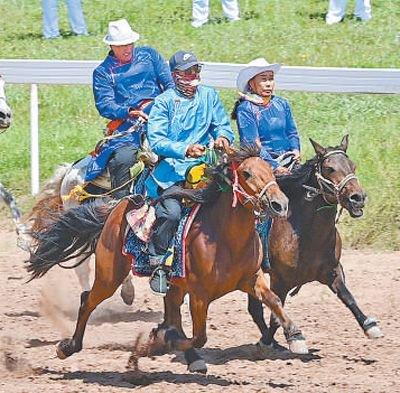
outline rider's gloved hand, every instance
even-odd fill
[[[200,157],[204,155],[206,150],[204,145],[198,144],[191,144],[193,145],[189,145],[186,151],[186,155],[187,157],[196,158]]]
[[[215,140],[214,145],[214,147],[217,149],[225,151],[225,152],[228,151],[230,144],[230,143],[227,138],[223,137],[219,137]]]

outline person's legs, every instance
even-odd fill
[[[68,11],[70,25],[73,32],[78,35],[87,35],[88,33],[83,13],[81,4],[81,0],[66,0]]]
[[[354,13],[355,17],[359,18],[364,21],[368,21],[372,18],[371,1],[372,0],[356,0],[355,9]]]
[[[238,1],[236,0],[222,0],[222,6],[225,17],[232,21],[240,20],[239,14],[239,10]]]
[[[108,164],[108,168],[110,172],[111,181],[111,185],[112,189],[119,187],[131,179],[130,169],[134,164],[136,160],[137,148],[133,146],[124,146],[113,153],[110,159]],[[129,195],[129,189],[131,184],[129,183],[121,189],[117,190],[113,192],[113,196],[118,199],[122,198]]]
[[[176,232],[181,216],[182,207],[180,201],[176,199],[170,198],[159,202],[156,206],[156,221],[154,225],[154,230],[148,249],[150,264],[155,269],[150,279],[150,287],[153,292],[160,295],[165,295],[168,290],[168,268],[164,264],[168,249]]]
[[[58,4],[58,0],[42,0],[43,22],[43,36],[47,39],[56,38],[60,36],[58,25],[58,9],[57,11]]]
[[[192,26],[196,28],[201,26],[206,23],[207,23],[209,14],[209,0],[193,0],[192,17]]]
[[[330,25],[338,23],[342,21],[345,15],[345,12],[347,4],[347,0],[329,0],[329,5],[328,12],[326,16],[326,22],[329,26]]]
[[[181,216],[182,207],[180,200],[169,198],[157,203],[155,208],[156,220],[154,227],[155,228],[150,241],[148,248],[151,264],[155,265],[159,265],[168,250],[172,239],[176,232]]]

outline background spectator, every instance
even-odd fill
[[[348,0],[329,0],[329,7],[328,12],[326,16],[326,22],[329,26],[340,22],[344,19],[345,13],[346,8]],[[371,9],[371,0],[356,0],[354,13],[355,17],[363,21],[367,21],[372,18]]]
[[[193,17],[192,26],[196,28],[200,27],[208,21],[209,13],[209,0],[193,0],[193,6],[192,15]],[[239,8],[237,0],[222,0],[222,5],[224,16],[231,21],[235,21],[240,20],[239,13]]]
[[[43,20],[43,34],[45,39],[51,39],[60,37],[60,34],[58,24],[58,0],[42,0]],[[72,31],[77,35],[88,35],[86,24],[85,22],[81,4],[81,0],[66,0],[67,7],[68,11],[69,21]]]

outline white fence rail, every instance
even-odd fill
[[[329,93],[367,93],[400,94],[400,69],[369,69],[284,66],[277,75],[278,90]],[[100,63],[96,61],[63,61],[41,60],[0,60],[0,73],[5,79],[7,83],[31,84],[31,191],[34,196],[39,190],[39,121],[37,84],[78,84],[91,85],[93,69]],[[202,74],[203,83],[219,88],[235,88],[236,75],[244,65],[240,64],[212,63],[205,62]]]
[[[278,90],[336,93],[369,93],[400,94],[400,69],[364,69],[317,67],[304,67],[284,66],[277,76]],[[92,84],[92,71],[100,63],[96,61],[62,61],[40,60],[0,60],[0,74],[4,76],[8,83],[43,84]],[[244,65],[240,64],[210,63],[205,62],[202,74],[203,83],[220,88],[235,88],[236,75]]]

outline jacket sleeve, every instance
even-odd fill
[[[300,152],[300,144],[297,126],[293,117],[291,109],[289,102],[286,101],[285,109],[286,121],[286,133],[292,150],[299,150]]]
[[[221,101],[219,95],[216,91],[213,91],[214,96],[212,106],[213,104],[212,111],[212,120],[210,132],[213,138],[216,139],[219,137],[225,137],[231,144],[234,140],[234,134],[231,127],[228,117]]]
[[[174,82],[171,75],[170,69],[168,64],[160,54],[155,50],[154,49],[153,58],[158,82],[162,87],[163,92],[169,88],[173,88],[174,86]]]
[[[107,74],[103,69],[96,69],[93,73],[93,91],[95,103],[97,109],[101,116],[111,120],[120,119],[126,119],[129,115],[129,105],[127,104],[122,105],[117,103],[115,99],[115,95],[113,87],[113,83],[111,75]]]
[[[237,123],[239,134],[241,144],[256,144],[262,147],[261,148],[260,157],[271,165],[273,169],[277,168],[279,165],[277,161],[273,159],[271,155],[266,148],[262,146],[260,141],[257,122],[255,116],[250,109],[245,107],[245,105],[240,105],[237,109]]]
[[[185,158],[187,147],[187,143],[183,142],[172,141],[168,136],[168,133],[170,125],[169,123],[168,106],[167,102],[156,99],[156,100],[151,110],[148,123],[147,136],[151,148],[159,157],[181,159]]]

